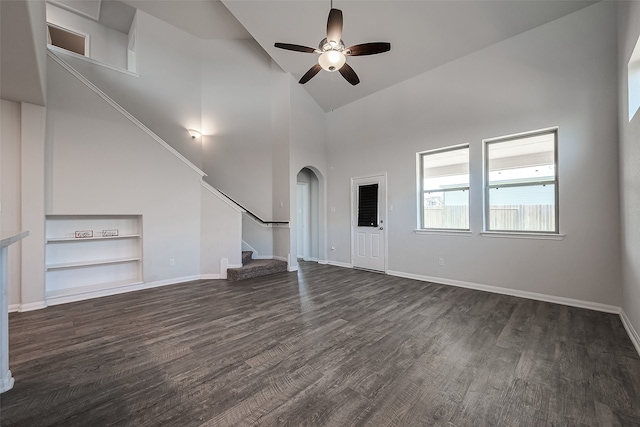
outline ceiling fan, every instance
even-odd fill
[[[346,48],[342,39],[343,21],[342,10],[331,8],[327,22],[327,37],[321,40],[317,49],[300,45],[285,43],[275,43],[275,47],[283,49],[306,53],[314,53],[319,54],[318,63],[309,69],[302,77],[298,83],[304,84],[312,78],[322,69],[331,72],[339,71],[342,76],[352,85],[356,85],[361,82],[354,70],[346,62],[348,56],[360,56],[377,54],[389,51],[391,47],[390,43],[386,42],[373,42],[354,45]]]

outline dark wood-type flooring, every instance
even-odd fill
[[[193,282],[62,305],[31,312],[10,314],[10,366],[17,382],[12,390],[0,395],[0,422],[1,426],[241,426],[245,425],[386,426],[545,426],[640,426],[640,360],[617,315],[312,263],[301,263],[299,273],[285,273],[238,282],[221,280]]]

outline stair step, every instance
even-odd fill
[[[229,268],[227,271],[227,279],[234,281],[264,276],[282,272],[288,272],[287,261],[268,259],[256,259],[251,261],[239,268]]]
[[[251,262],[253,253],[253,251],[242,251],[242,265],[244,265],[250,262]]]

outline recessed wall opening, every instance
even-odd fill
[[[320,208],[321,184],[318,176],[315,171],[306,167],[300,170],[297,175],[297,199],[296,203],[297,207],[296,230],[297,244],[297,257],[306,261],[317,261],[324,258],[320,252]]]
[[[629,122],[631,121],[640,107],[640,37],[636,43],[636,44],[628,64],[628,82]]]
[[[78,54],[86,57],[86,36],[51,24],[47,24],[48,34],[48,43],[61,48]]]

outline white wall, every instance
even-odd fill
[[[271,85],[271,124],[272,132],[271,136],[272,152],[272,192],[273,210],[272,215],[275,221],[289,221],[292,217],[291,210],[296,198],[296,189],[291,187],[290,161],[291,139],[291,123],[293,107],[290,98],[290,75],[283,73],[276,64],[272,62]],[[291,235],[295,232],[283,227],[273,228],[273,250],[275,258],[289,261],[289,267],[295,266],[296,260],[295,237],[293,246],[291,246]]]
[[[142,214],[143,262],[143,278],[145,283],[159,283],[199,278],[201,257],[201,194],[200,175],[126,119],[51,59],[48,63],[47,148],[47,214]],[[175,259],[175,267],[169,267],[169,259]]]
[[[0,100],[0,230],[6,230],[21,231],[21,188],[20,183],[21,167],[21,118],[20,114],[21,108],[20,103]],[[8,298],[9,306],[19,304],[21,299],[20,291],[21,271],[21,241],[9,247],[8,264]]]
[[[618,109],[619,115],[621,216],[622,251],[621,255],[622,265],[622,308],[636,332],[640,335],[640,168],[640,114],[636,113],[632,121],[628,122],[627,73],[627,65],[633,50],[640,36],[640,2],[622,2],[619,6],[619,46],[618,69],[619,94]]]
[[[28,102],[35,105],[44,105],[46,98],[46,43],[45,6],[44,1],[1,1],[0,6],[0,51],[2,56],[0,62],[0,95],[3,99],[19,102]]]
[[[241,265],[242,215],[239,210],[235,209],[210,190],[208,186],[204,185],[201,190],[201,240],[201,274],[205,277],[219,278],[221,273],[220,259],[227,259],[228,266]]]
[[[280,220],[288,214],[289,200],[278,195],[278,203],[274,205],[274,189],[283,185],[274,185],[274,172],[280,182],[283,168],[274,169],[273,162],[282,162],[287,165],[283,173],[288,171],[288,152],[279,150],[286,155],[274,155],[274,144],[284,142],[288,147],[288,141],[276,137],[277,128],[285,127],[288,123],[275,124],[272,110],[273,76],[288,79],[288,75],[272,68],[271,60],[254,40],[202,40],[138,10],[135,21],[138,77],[104,68],[67,56],[66,61],[208,175],[206,181],[230,196],[265,221]],[[273,231],[249,227],[243,238],[258,250],[261,256],[273,256]],[[200,130],[204,137],[194,140],[186,133],[189,128]],[[279,251],[286,257],[288,246]]]
[[[137,71],[139,77],[96,66],[70,57],[64,59],[134,116],[207,174],[207,182],[229,195],[264,220],[273,220],[272,188],[273,190],[271,91],[271,60],[254,40],[201,40],[138,9],[134,24],[136,28]],[[203,132],[203,138],[194,140],[186,133],[189,127]]]
[[[312,200],[317,201],[317,218],[312,218],[316,223],[312,229],[317,230],[312,238],[311,247],[312,251],[311,256],[323,262],[327,260],[326,245],[327,213],[326,198],[327,154],[327,122],[325,113],[300,84],[291,76],[289,77],[291,113],[290,134],[290,164],[289,175],[292,197],[290,220],[291,242],[292,263],[297,263],[297,220],[295,199],[297,178],[299,172],[305,167],[310,169],[316,176],[318,180],[316,189],[312,187],[313,195]]]
[[[122,69],[127,69],[127,51],[128,35],[121,32],[107,27],[91,19],[76,14],[49,3],[46,3],[46,18],[48,22],[72,31],[89,36],[90,42],[89,52],[88,57]]]
[[[22,216],[21,221],[22,230],[29,230],[29,236],[21,242],[21,282],[20,311],[26,311],[38,309],[45,307],[45,250],[44,246],[45,236],[45,195],[46,173],[45,158],[46,154],[45,143],[46,111],[45,107],[22,102],[21,107],[21,172],[20,181],[21,195],[20,199]]]
[[[393,209],[388,215],[389,270],[452,282],[464,282],[532,292],[615,306],[621,304],[618,176],[616,78],[616,4],[602,2],[467,56],[329,113],[329,206],[337,209],[329,214],[329,235],[327,246],[336,245],[336,253],[330,253],[330,260],[350,264],[349,177],[388,172],[388,200]],[[544,128],[559,125],[560,231],[567,236],[561,241],[481,237],[478,233],[482,230],[482,139]],[[417,235],[416,152],[469,142],[471,161],[471,236]],[[439,257],[445,258],[445,266],[437,266]]]
[[[320,260],[320,244],[319,240],[320,234],[320,195],[319,180],[313,171],[308,168],[303,168],[297,175],[296,182],[307,184],[306,188],[308,201],[308,209],[306,221],[309,227],[305,231],[307,235],[309,252],[305,256],[306,260],[311,259],[316,260]],[[302,236],[298,235],[296,243],[299,249]],[[296,214],[296,226],[295,231],[297,234],[298,228],[298,217]],[[299,250],[297,252],[298,257],[304,253]],[[298,211],[303,207],[298,205],[295,209]]]
[[[245,214],[242,215],[242,239],[244,243],[243,250],[250,250],[254,252],[253,257],[256,258],[273,258],[273,229],[262,224]]]
[[[265,221],[273,220],[272,195],[273,188],[271,102],[271,60],[254,40],[201,40],[202,59],[202,116],[203,132],[207,135],[203,140],[202,154],[204,171],[208,174],[207,181],[227,194]]]
[[[202,139],[193,140],[186,130],[192,128],[198,130],[202,128],[200,47],[199,40],[187,33],[169,25],[139,10],[135,16],[137,57],[136,62],[139,77],[106,68],[65,55],[63,59],[174,148],[198,167],[202,169]],[[126,37],[125,35],[124,52],[126,56]]]

